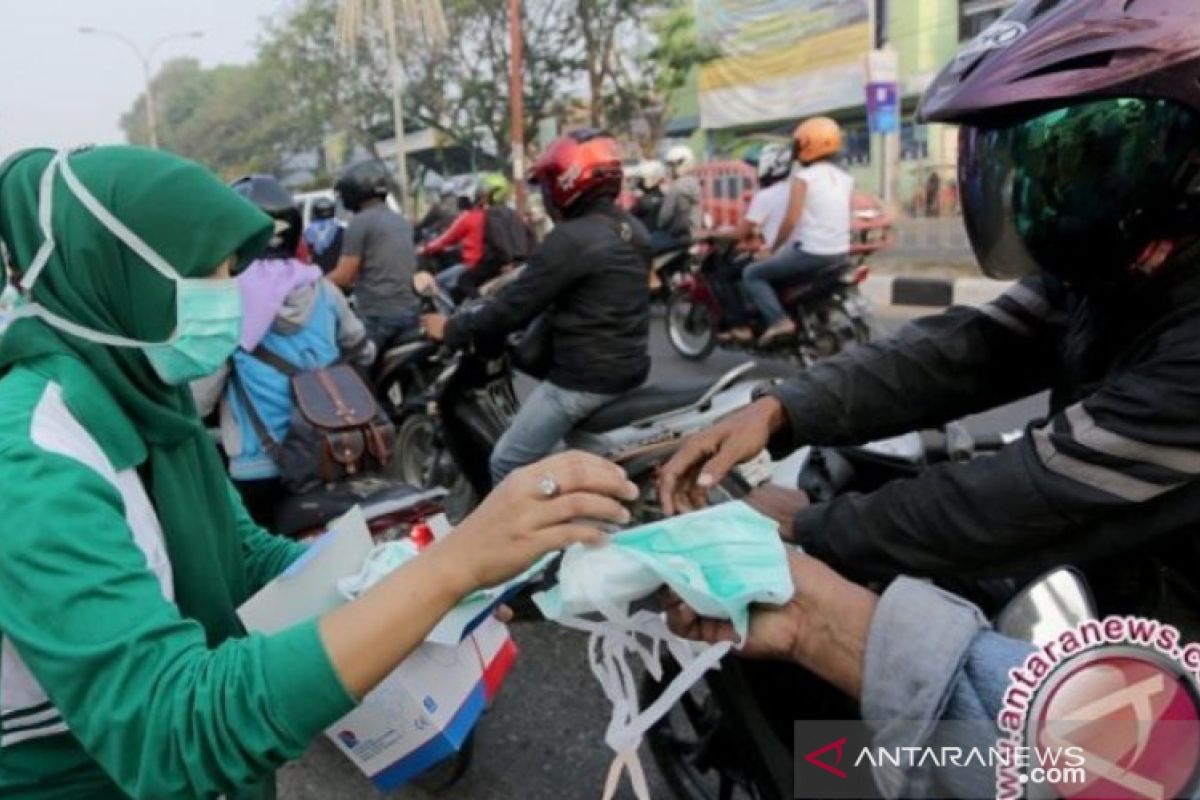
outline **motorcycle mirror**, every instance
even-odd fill
[[[1023,640],[1039,646],[1053,640],[1067,630],[1096,615],[1096,609],[1089,587],[1081,574],[1072,568],[1059,568],[1030,583],[1002,609],[995,621],[995,629],[1003,635]]]
[[[413,291],[420,296],[427,297],[434,297],[437,293],[437,285],[435,277],[431,273],[422,271],[413,275],[412,282]]]

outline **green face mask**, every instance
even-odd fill
[[[545,617],[590,633],[589,652],[592,671],[615,709],[604,739],[617,754],[610,771],[605,797],[612,797],[623,769],[629,770],[638,797],[649,797],[636,751],[643,736],[697,680],[731,650],[730,642],[702,647],[679,639],[669,632],[662,615],[641,611],[629,615],[629,605],[666,585],[703,616],[730,620],[743,642],[749,628],[750,607],[753,603],[786,604],[794,594],[786,553],[775,522],[741,502],[726,504],[615,534],[601,547],[576,546],[568,549],[560,566],[557,585],[533,598]],[[651,706],[639,712],[636,688],[626,659],[629,652],[638,653],[650,674],[661,677],[658,648],[665,644],[683,670]],[[605,621],[594,622],[578,615],[599,613]]]
[[[70,151],[60,151],[42,174],[39,192],[39,220],[44,240],[33,261],[24,272],[21,285],[29,301],[14,310],[12,318],[35,317],[68,334],[104,345],[142,349],[158,375],[167,385],[180,385],[215,372],[236,351],[242,330],[242,295],[236,279],[186,279],[132,231],[112,215],[86,188],[71,169],[68,160]],[[176,329],[164,342],[144,342],[88,328],[57,315],[32,300],[32,288],[56,248],[52,227],[54,178],[58,172],[78,200],[103,226],[176,287]]]

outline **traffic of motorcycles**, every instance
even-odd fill
[[[481,346],[455,350],[426,336],[420,325],[410,325],[393,335],[362,375],[395,437],[386,468],[366,471],[285,495],[273,512],[274,531],[298,539],[310,539],[353,506],[360,507],[377,542],[423,536],[429,522],[443,513],[453,522],[465,517],[493,487],[488,457],[521,408],[521,333]],[[867,274],[866,257],[890,244],[890,219],[875,199],[855,196],[854,248],[848,258],[825,269],[812,280],[781,286],[781,300],[798,329],[767,348],[724,338],[723,310],[712,287],[730,264],[744,266],[754,255],[753,241],[738,238],[730,226],[708,227],[697,237],[687,237],[654,255],[646,292],[665,306],[667,339],[682,358],[703,359],[718,345],[789,360],[800,368],[870,338],[869,311],[857,288]],[[714,672],[683,706],[704,706],[707,723],[668,714],[646,734],[659,769],[680,797],[708,797],[711,788],[753,787],[760,796],[782,796],[790,776],[782,758],[787,742],[771,733],[769,704],[758,703],[753,665]],[[647,383],[612,400],[576,425],[562,442],[566,447],[599,455],[621,465],[641,492],[630,508],[633,525],[663,518],[656,483],[657,471],[685,438],[752,404],[761,381],[749,379],[757,364],[749,360],[717,378]],[[414,231],[420,265],[411,282],[422,315],[467,313],[487,303],[522,274],[524,257],[515,258],[486,283],[465,290],[439,279],[463,257],[462,247],[430,248],[454,223],[454,214],[430,214]],[[766,454],[739,467],[712,492],[713,501],[736,499],[768,481],[793,487],[817,480],[827,462],[819,453],[809,462],[774,469]],[[661,682],[648,677],[640,688],[643,704],[650,704],[679,667],[664,653]],[[753,748],[721,749],[713,738],[718,731],[742,730],[751,726]],[[330,216],[335,205],[325,196],[303,200],[305,216]],[[472,748],[466,747],[436,775],[460,776],[470,761]],[[478,198],[472,187],[440,198],[464,211]],[[894,466],[899,472],[928,462],[926,453],[906,453]],[[727,164],[700,167],[705,189]],[[641,189],[645,167],[632,171],[629,188]],[[519,596],[513,604],[519,613],[538,614]],[[753,192],[753,169],[743,165],[748,190]],[[620,205],[633,208],[638,197],[622,194]],[[754,751],[750,762],[735,754]]]

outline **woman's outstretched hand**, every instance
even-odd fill
[[[551,457],[513,473],[489,494],[482,504],[449,535],[389,575],[361,597],[322,616],[320,623],[321,635],[333,665],[346,689],[359,698],[366,694],[419,645],[434,626],[464,596],[477,589],[495,585],[521,573],[546,554],[578,542],[600,543],[604,539],[603,524],[627,524],[631,516],[622,503],[637,499],[638,491],[619,467],[594,455],[571,452]]]
[[[637,499],[639,491],[620,467],[598,456],[580,452],[566,452],[515,471],[488,495],[484,502],[429,554],[443,558],[456,574],[464,593],[499,583],[521,573],[543,555],[577,542],[600,543],[604,536],[599,524],[628,524],[631,515],[623,504]]]

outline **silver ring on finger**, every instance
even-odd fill
[[[561,486],[552,474],[546,474],[540,479],[538,487],[540,494],[547,499],[551,499],[557,496],[561,490]]]

